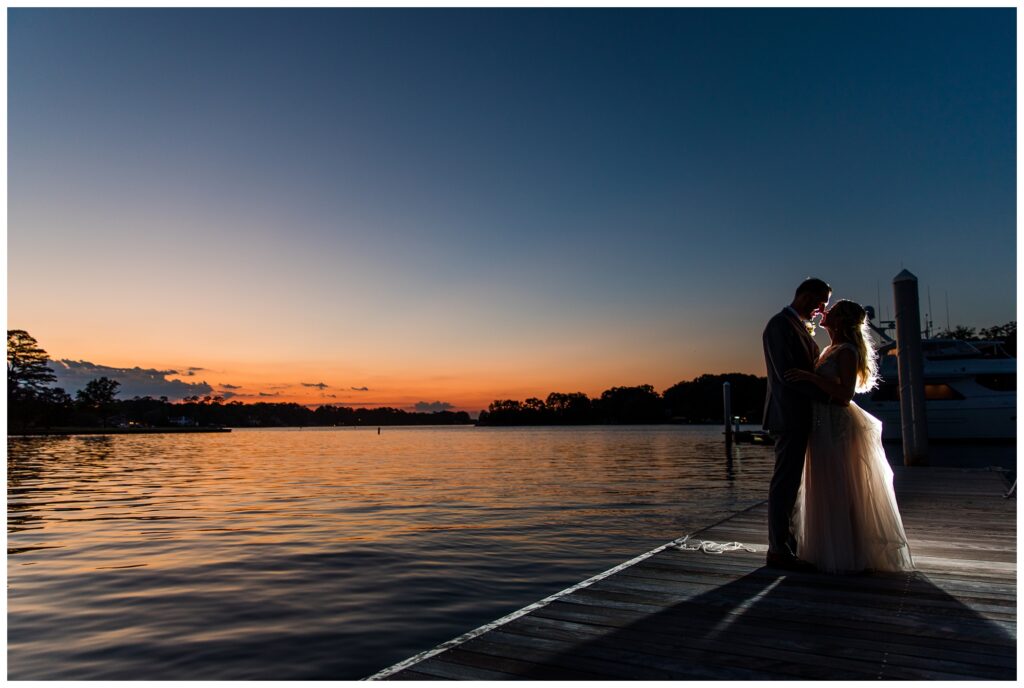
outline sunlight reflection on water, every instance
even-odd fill
[[[566,428],[455,428],[315,429],[237,430],[229,434],[161,435],[8,439],[8,677],[12,679],[358,679],[765,498],[772,461],[770,448],[738,446],[732,466],[726,464],[720,427],[638,426]]]

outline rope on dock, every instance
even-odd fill
[[[895,615],[896,617],[900,617],[903,613],[909,590],[911,583],[915,578],[915,572],[912,571],[904,574],[904,585],[901,594],[900,603]],[[890,652],[886,649],[881,660],[876,680],[884,680],[884,676],[888,666]]]
[[[700,551],[706,554],[721,554],[734,551],[744,551],[752,553],[756,553],[759,551],[765,551],[766,547],[759,550],[757,546],[748,545],[738,542],[716,543],[718,542],[703,540],[696,540],[693,544],[689,540],[691,536],[687,535],[674,546],[678,549],[684,551]]]

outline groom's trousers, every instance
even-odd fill
[[[774,470],[770,484],[768,504],[768,530],[769,552],[785,555],[796,555],[796,539],[792,529],[792,517],[802,478],[805,458],[810,432],[808,428],[800,430],[788,431],[774,435],[775,442],[774,449],[776,458]]]

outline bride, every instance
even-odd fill
[[[850,573],[868,570],[885,571],[908,571],[914,568],[893,488],[893,475],[881,442],[881,422],[852,403],[853,394],[874,388],[877,381],[876,357],[866,333],[866,312],[859,304],[841,299],[826,312],[821,322],[831,338],[831,344],[821,353],[813,373],[796,369],[785,372],[787,381],[807,380],[820,388],[832,398],[828,403],[814,402],[813,423],[794,520],[799,557],[827,573]]]

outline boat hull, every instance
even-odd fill
[[[994,399],[984,403],[975,398],[971,403],[947,402],[928,402],[925,409],[929,439],[938,440],[1011,440],[1016,438],[1016,403]],[[899,401],[875,402],[868,400],[857,400],[858,405],[882,422],[882,440],[899,440],[902,435]]]

